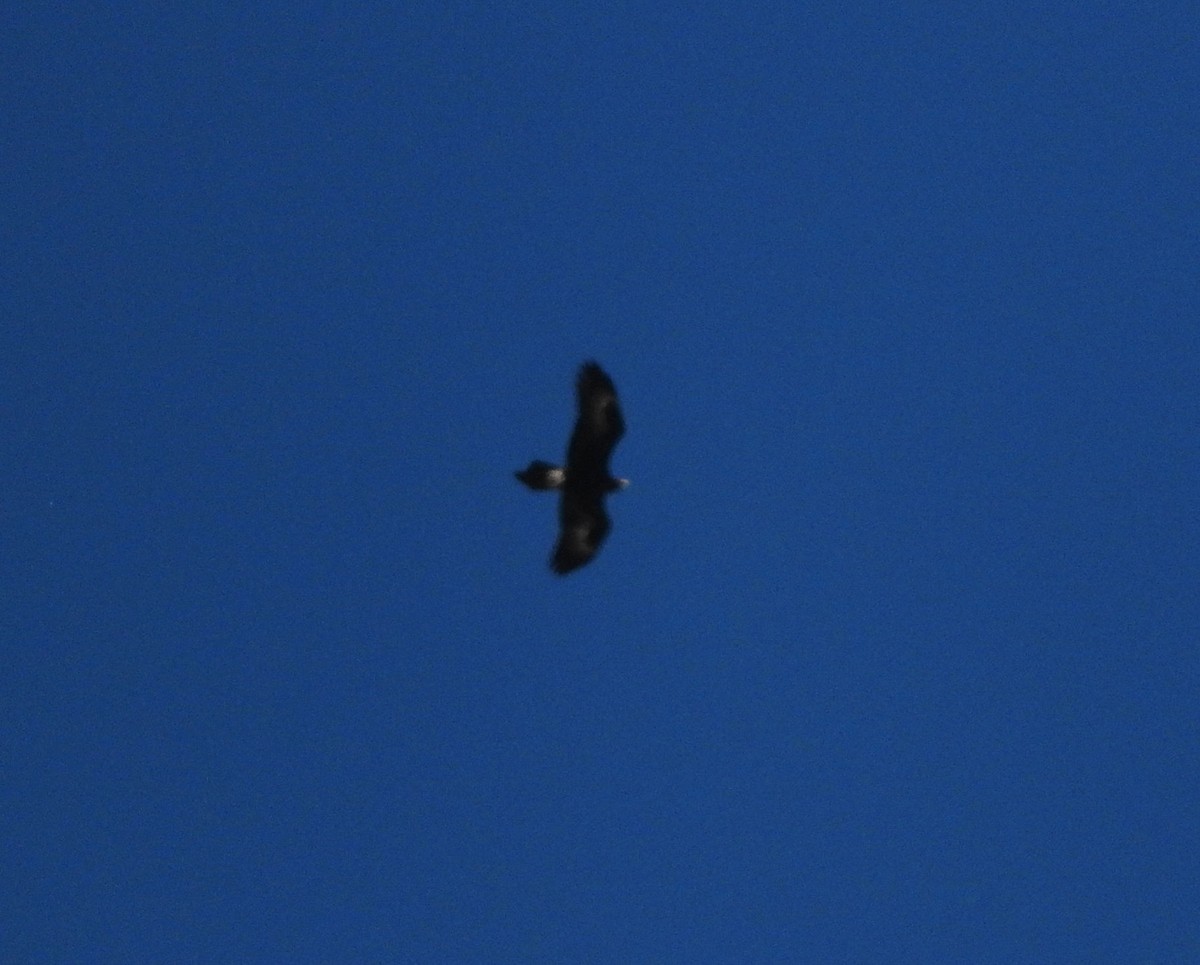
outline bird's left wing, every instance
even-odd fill
[[[611,528],[611,522],[604,509],[602,493],[586,494],[564,489],[560,504],[560,534],[550,562],[551,568],[558,574],[565,574],[587,563],[594,557]]]

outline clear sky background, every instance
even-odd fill
[[[217,2],[14,4],[1,17],[0,500],[3,516],[0,713],[0,957],[5,962],[1195,963],[1200,960],[1200,506],[1200,23],[1193,3],[748,3]],[[573,418],[575,367],[594,356],[615,378],[630,428],[612,467],[634,483],[611,500],[614,532],[593,564],[563,579],[548,571],[556,500],[523,489],[510,474],[533,457],[561,457]]]

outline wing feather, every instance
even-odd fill
[[[562,491],[559,510],[560,520],[560,535],[551,559],[551,568],[558,574],[565,574],[587,563],[596,553],[611,528],[611,522],[604,508],[602,493],[568,488]]]
[[[567,460],[569,471],[577,477],[598,477],[607,478],[609,461],[613,450],[625,431],[625,425],[614,384],[609,376],[594,362],[588,362],[581,367],[577,378],[578,416],[568,447]]]

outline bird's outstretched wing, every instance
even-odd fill
[[[613,381],[595,362],[587,362],[580,368],[577,379],[577,388],[579,415],[569,443],[567,458],[568,470],[578,478],[608,478],[608,462],[613,450],[626,430]]]
[[[596,553],[611,528],[611,522],[604,509],[602,492],[596,490],[563,489],[559,508],[560,526],[560,535],[551,559],[551,568],[558,574],[565,574],[589,562]]]

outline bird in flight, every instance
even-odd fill
[[[560,494],[559,518],[560,534],[549,564],[555,573],[563,575],[583,566],[593,558],[611,528],[611,522],[605,510],[604,501],[607,495],[628,485],[628,480],[614,477],[609,473],[609,460],[613,450],[626,430],[612,379],[593,360],[580,366],[577,378],[578,417],[568,445],[566,465],[561,468],[541,460],[533,460],[526,469],[515,473],[516,478],[533,490],[558,490]]]

